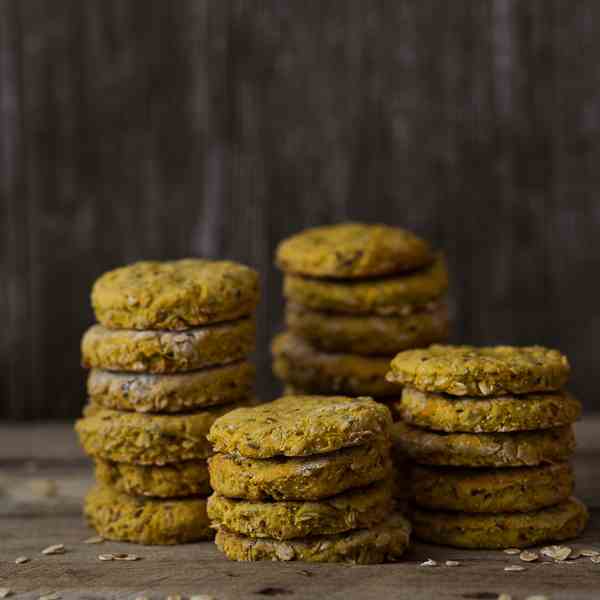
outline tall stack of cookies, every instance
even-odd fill
[[[573,496],[574,479],[569,460],[575,446],[572,424],[580,415],[581,403],[564,389],[570,371],[567,358],[558,351],[540,347],[480,347],[435,345],[427,349],[401,352],[392,362],[388,380],[403,385],[402,398],[397,407],[404,421],[394,424],[397,448],[416,462],[412,476],[413,525],[416,536],[425,541],[467,548],[520,548],[546,542],[557,542],[575,537],[581,533],[588,519],[587,508]]]
[[[403,229],[380,225],[344,223],[306,230],[282,242],[277,251],[277,264],[285,272],[284,293],[287,300],[285,317],[288,330],[275,338],[272,345],[274,373],[287,385],[286,392],[295,393],[363,395],[384,401],[398,394],[398,388],[384,379],[390,361],[397,352],[446,340],[448,333],[448,312],[444,297],[448,283],[447,271],[443,258],[433,253],[428,243]]]
[[[217,530],[216,543],[228,558],[235,560],[299,560],[311,562],[351,562],[367,564],[398,560],[409,543],[410,526],[404,517],[394,512],[391,479],[390,445],[391,417],[388,408],[368,398],[309,396],[288,396],[267,404],[233,411],[215,421],[208,436],[217,453],[209,460],[210,480],[215,492],[208,501],[208,514]]]
[[[173,262],[140,262],[104,274],[93,286],[92,302],[98,322],[85,333],[82,342],[82,362],[90,371],[87,383],[89,402],[76,426],[83,449],[95,460],[97,482],[86,498],[85,513],[92,526],[105,538],[151,544],[170,544],[212,538],[206,510],[206,499],[210,493],[207,459],[212,451],[206,436],[213,422],[228,411],[252,401],[255,373],[247,358],[255,346],[255,310],[259,297],[258,275],[253,269],[232,262],[186,259]]]

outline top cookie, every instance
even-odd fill
[[[109,328],[182,330],[205,324],[231,320],[250,314],[256,307],[259,296],[258,274],[253,269],[231,261],[214,261],[202,259],[184,259],[170,262],[142,261],[107,272],[95,282],[92,292],[92,303],[98,322]]]
[[[352,398],[340,396],[286,396],[270,403],[255,407],[234,410],[215,421],[208,437],[216,452],[234,453],[251,458],[267,458],[280,455],[289,456],[304,456],[332,452],[342,448],[372,443],[379,441],[386,443],[390,435],[392,421],[389,409],[367,397]]]
[[[335,225],[308,229],[285,240],[278,246],[276,262],[281,269],[287,272],[317,277],[354,278],[391,274],[420,267],[431,263],[434,257],[429,244],[408,231],[400,228],[376,224],[342,223]]]
[[[500,346],[488,347],[434,345],[427,348],[401,352],[392,361],[391,370],[387,375],[388,381],[395,382],[429,392],[442,392],[458,396],[472,395],[477,396],[488,396],[511,393],[515,394],[557,390],[563,387],[569,378],[570,368],[567,358],[558,351],[539,346],[523,347]]]

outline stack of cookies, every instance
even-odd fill
[[[216,453],[209,461],[211,485],[215,491],[208,501],[208,514],[217,530],[216,543],[228,558],[235,560],[299,560],[313,562],[352,562],[364,564],[398,560],[409,543],[410,525],[402,516],[394,512],[391,484],[390,440],[391,418],[388,408],[368,398],[309,396],[288,396],[267,404],[233,411],[215,421],[209,436]]]
[[[402,229],[379,225],[345,223],[306,230],[282,242],[277,250],[277,264],[285,272],[284,287],[287,331],[276,337],[272,346],[274,372],[287,385],[286,392],[293,393],[364,395],[383,400],[398,393],[398,388],[384,379],[390,360],[397,352],[446,340],[448,333],[448,310],[443,298],[449,281],[443,257],[435,255],[425,241]]]
[[[86,499],[85,512],[91,524],[104,538],[151,544],[173,544],[212,537],[206,510],[206,499],[210,493],[207,459],[212,451],[206,436],[213,422],[228,411],[252,401],[255,373],[247,358],[255,346],[255,322],[253,314],[259,298],[258,275],[252,269],[232,262],[187,259],[173,262],[141,262],[106,273],[93,285],[92,302],[98,322],[86,332],[82,341],[83,366],[91,368],[87,383],[89,402],[76,426],[83,448],[95,461],[97,483]]]
[[[572,424],[580,415],[581,404],[564,389],[570,371],[567,358],[559,352],[541,347],[481,347],[434,345],[427,349],[402,352],[392,361],[388,381],[403,384],[402,398],[397,407],[404,421],[394,425],[397,450],[415,461],[412,480],[413,524],[415,535],[425,541],[467,548],[493,548],[524,547],[546,542],[556,542],[575,537],[581,533],[588,519],[586,507],[572,496],[574,485],[573,471],[568,461],[576,445]]]

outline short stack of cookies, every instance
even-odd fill
[[[97,483],[86,498],[85,513],[91,524],[104,538],[150,544],[172,544],[212,538],[206,510],[206,499],[210,493],[207,459],[212,452],[207,436],[213,422],[228,411],[253,401],[255,369],[247,359],[255,347],[255,310],[259,297],[258,275],[254,270],[234,262],[185,259],[171,262],[140,262],[106,273],[93,286],[92,301],[98,323],[85,332],[82,342],[82,362],[90,371],[87,384],[89,402],[76,426],[82,446],[95,462]]]
[[[272,348],[274,373],[286,384],[288,393],[363,395],[383,400],[398,394],[398,388],[385,380],[390,360],[399,351],[445,341],[448,335],[448,311],[444,296],[449,282],[444,259],[432,251],[428,243],[404,229],[383,225],[352,223],[308,229],[283,241],[278,247],[276,263],[284,272],[284,292],[287,302],[285,314],[287,331],[274,338]]]
[[[390,449],[391,416],[387,408],[369,398],[309,396],[288,396],[268,404],[235,410],[220,418],[212,426],[209,437],[216,453],[209,461],[211,485],[215,491],[208,501],[208,514],[217,530],[216,543],[229,559],[243,561],[266,560],[321,562],[349,562],[369,564],[398,560],[409,543],[410,525],[400,514],[395,513],[392,492]]]
[[[570,370],[567,358],[558,351],[540,347],[483,347],[434,345],[427,349],[401,352],[392,362],[388,380],[404,386],[398,409],[404,421],[394,425],[396,449],[416,462],[412,477],[412,521],[415,535],[424,541],[466,548],[519,548],[574,538],[582,532],[588,520],[587,508],[573,496],[574,478],[569,461],[575,447],[572,424],[581,414],[580,402],[564,389]]]

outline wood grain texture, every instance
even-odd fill
[[[91,282],[104,270],[138,259],[200,255],[238,259],[261,269],[264,293],[259,329],[261,394],[271,398],[277,390],[269,370],[268,341],[281,322],[281,278],[271,265],[277,241],[302,227],[349,218],[388,222],[412,228],[446,250],[450,259],[455,340],[477,343],[545,343],[567,351],[575,367],[573,387],[591,410],[600,379],[593,350],[600,333],[597,305],[600,244],[597,233],[600,217],[600,73],[598,69],[600,4],[591,0],[500,0],[343,2],[155,0],[0,0],[0,308],[6,324],[0,338],[0,417],[25,419],[76,416],[84,400],[78,345],[81,333],[93,319],[88,299]]]

